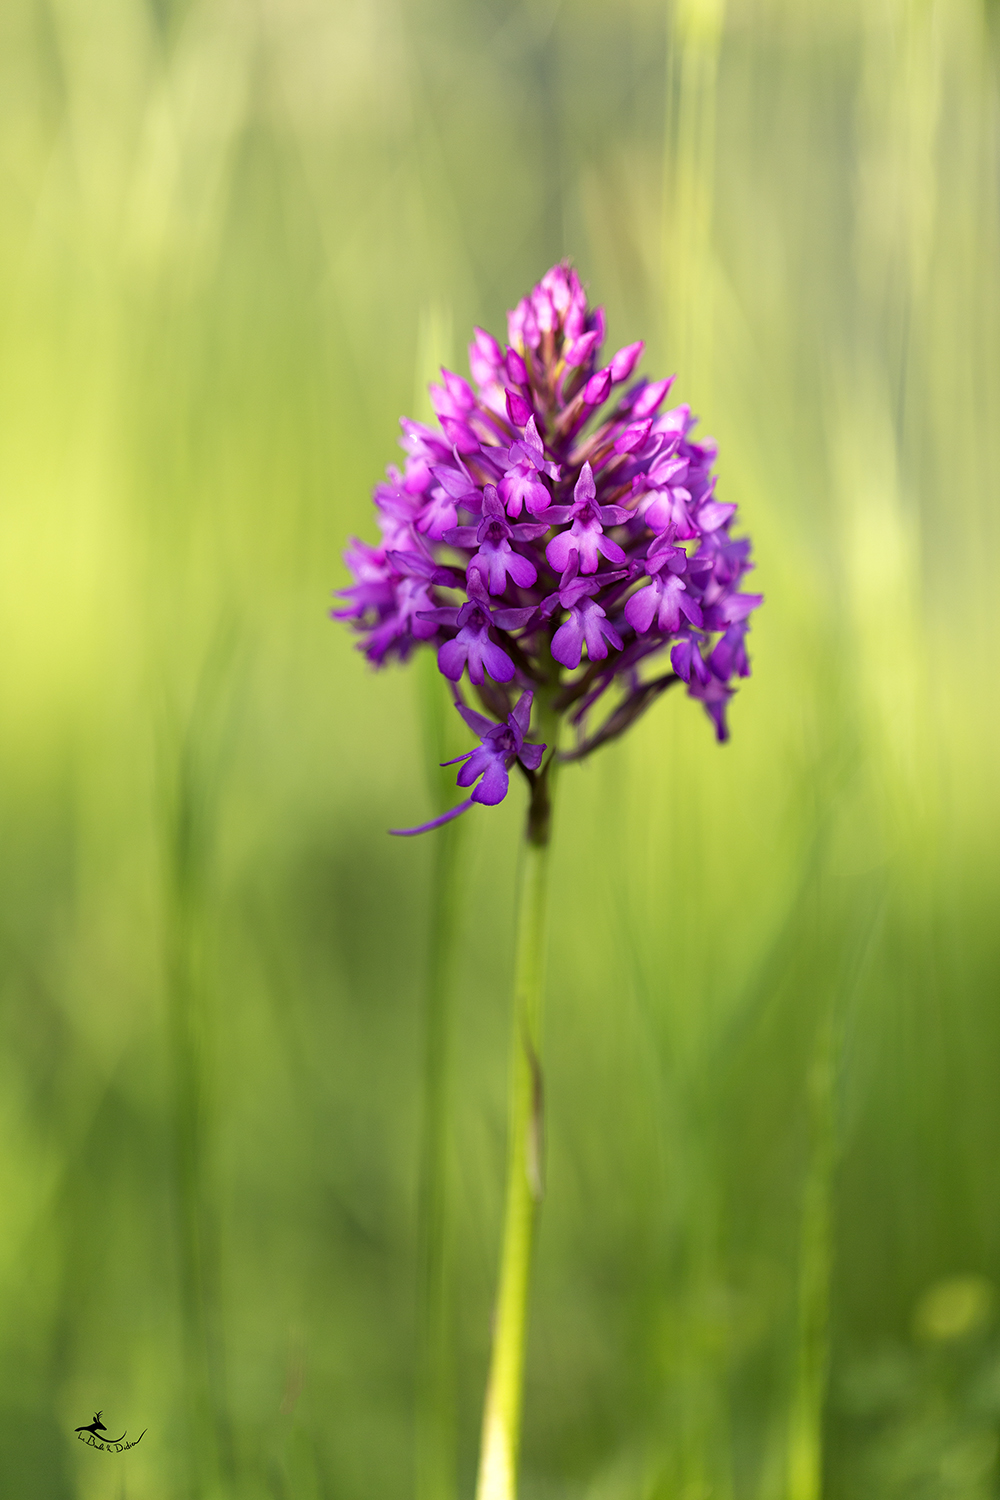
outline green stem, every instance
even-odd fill
[[[461,848],[465,832],[461,818],[442,827],[434,836],[424,1017],[424,1053],[418,1235],[417,1348],[415,1500],[454,1500],[456,1489],[453,1325],[448,1232],[451,1117],[451,1006],[461,890]],[[429,790],[435,814],[443,813],[454,800],[454,771],[439,768],[449,755],[449,722],[455,716],[432,655],[427,653],[422,661],[418,687],[425,756],[430,772]]]
[[[534,779],[523,853],[517,915],[510,1081],[510,1111],[505,1219],[492,1352],[484,1411],[477,1500],[515,1500],[517,1485],[529,1286],[535,1226],[543,1189],[543,1087],[539,1052],[546,947],[552,783],[555,769],[558,718],[539,692],[534,733],[549,745],[545,766]]]
[[[451,1500],[455,1493],[454,1392],[447,1232],[451,1041],[450,1003],[458,911],[459,879],[458,845],[463,832],[460,820],[440,828],[435,839],[425,1017],[424,1087],[420,1193],[416,1500]]]

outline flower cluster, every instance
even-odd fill
[[[761,595],[739,591],[749,563],[750,541],[730,535],[736,507],[715,498],[714,442],[691,437],[695,421],[687,404],[663,409],[672,380],[633,379],[644,345],[631,343],[603,364],[604,310],[590,309],[575,270],[564,262],[552,268],[508,316],[508,344],[477,328],[469,352],[473,385],[448,369],[430,390],[437,428],[402,419],[404,467],[392,467],[373,493],[382,537],[379,546],[355,540],[345,556],[354,580],[333,616],[354,622],[369,661],[405,660],[418,644],[432,647],[464,717],[484,741],[458,776],[462,786],[499,734],[507,747],[469,800],[497,802],[506,792],[506,767],[516,760],[531,774],[540,763],[525,742],[533,690],[543,690],[553,710],[570,714],[578,739],[560,758],[576,760],[623,731],[659,692],[681,680],[712,717],[719,741],[727,739],[726,711],[735,678],[750,674],[744,635]],[[465,708],[459,685],[466,672],[491,720]],[[613,688],[617,703],[599,729],[591,729],[594,712]],[[649,678],[647,662],[668,648],[671,670]]]

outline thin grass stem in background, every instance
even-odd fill
[[[830,1284],[833,1250],[833,1205],[836,1123],[835,1077],[838,1051],[833,1001],[819,1017],[813,1054],[807,1080],[809,1153],[803,1189],[799,1267],[797,1360],[789,1424],[787,1500],[818,1500],[822,1493],[823,1445],[823,1420],[829,1365]]]
[[[190,1467],[187,1491],[194,1497],[213,1494],[227,1467],[226,1461],[224,1376],[220,1334],[217,1325],[220,1276],[218,1233],[206,1161],[209,1151],[210,1114],[201,917],[197,875],[191,864],[192,798],[190,757],[185,748],[180,764],[170,855],[167,928],[168,1028],[171,1069],[177,1240],[181,1301],[185,1396],[188,1416]]]
[[[850,1027],[885,913],[885,890],[879,880],[860,882],[846,919],[827,920],[823,944],[828,950],[829,977],[820,981],[814,1035],[805,1079],[808,1152],[802,1191],[797,1298],[797,1338],[796,1361],[789,1415],[786,1480],[787,1500],[820,1500],[824,1492],[825,1430],[831,1363],[832,1283],[836,1243],[837,1171],[843,1144],[842,1099],[845,1059]]]
[[[424,1021],[424,1053],[418,1241],[418,1337],[416,1418],[416,1500],[450,1500],[456,1491],[455,1452],[456,1431],[453,1314],[450,1281],[448,1188],[452,1133],[451,1068],[452,1044],[452,1008],[456,939],[460,918],[462,820],[455,820],[439,829],[433,843]],[[434,658],[427,654],[418,660],[418,682],[426,762],[429,766],[434,816],[447,809],[451,780],[437,768],[447,757],[443,711],[448,702]]]
[[[712,245],[717,77],[725,14],[725,0],[676,0],[669,30],[664,158],[663,283],[667,289],[664,305],[668,353],[696,398],[703,401],[712,366]]]
[[[544,1189],[544,1097],[540,1053],[547,933],[552,804],[560,716],[551,707],[554,691],[537,692],[535,733],[547,746],[546,760],[534,779],[520,869],[516,927],[509,1093],[507,1184],[502,1248],[491,1357],[484,1410],[476,1500],[516,1500],[529,1294],[536,1220]]]
[[[459,918],[461,824],[457,820],[441,829],[433,853],[425,1007],[423,1110],[421,1144],[417,1400],[417,1500],[448,1500],[455,1492],[455,1395],[448,1243],[448,1187],[451,1132],[451,1012],[456,934]]]
[[[207,966],[207,882],[217,821],[225,742],[232,728],[227,683],[234,639],[231,631],[221,630],[204,666],[190,716],[177,749],[165,820],[165,935],[167,978],[167,1017],[172,1086],[176,1223],[186,1405],[189,1433],[187,1492],[195,1498],[229,1493],[235,1478],[235,1462],[228,1410],[221,1305],[222,1272],[218,1213],[212,1179],[214,1045]]]
[[[433,846],[425,985],[419,1193],[415,1491],[417,1500],[451,1500],[456,1492],[455,1354],[449,1249],[449,1186],[453,1113],[451,1069],[453,1034],[452,1004],[465,824],[457,819],[438,830]],[[419,716],[431,803],[435,817],[447,810],[454,789],[453,776],[439,768],[449,757],[450,701],[432,655],[420,654],[415,663]],[[426,381],[439,379],[439,368],[451,360],[452,314],[446,303],[426,305],[420,319],[415,378],[415,408],[426,421],[433,417]]]
[[[731,1437],[726,1396],[729,1355],[725,1317],[719,1309],[725,1283],[719,1228],[721,1207],[717,1166],[712,1154],[712,1101],[700,1054],[688,1055],[679,1016],[674,1017],[678,1030],[668,1049],[654,1040],[660,1063],[656,1071],[660,1125],[671,1166],[668,1184],[676,1206],[678,1240],[667,1284],[658,1289],[670,1347],[664,1350],[666,1411],[657,1438],[655,1494],[712,1495],[724,1500],[732,1493]],[[668,360],[682,374],[686,398],[708,404],[713,374],[714,247],[713,232],[718,74],[725,24],[726,0],[675,0],[668,19],[663,155],[662,312]],[[647,986],[641,981],[636,994],[645,997],[651,1037],[656,1033]]]

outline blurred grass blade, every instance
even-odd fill
[[[168,1036],[172,1065],[176,1203],[187,1414],[190,1434],[188,1489],[196,1498],[228,1493],[236,1475],[227,1390],[216,1154],[216,1085],[220,1052],[225,1048],[211,980],[211,876],[215,842],[234,726],[233,671],[238,639],[233,625],[221,628],[205,662],[187,721],[162,749],[171,784],[165,797],[164,858]]]
[[[668,44],[667,113],[664,161],[663,294],[666,323],[666,346],[673,368],[681,371],[685,386],[700,401],[706,401],[712,376],[713,218],[718,65],[725,18],[725,0],[673,0]]]
[[[431,840],[432,873],[429,890],[428,930],[423,1019],[423,1080],[418,1237],[418,1342],[416,1412],[416,1500],[454,1500],[457,1482],[453,1267],[451,1261],[449,1188],[454,1127],[452,1092],[453,1019],[452,1014],[457,941],[463,886],[464,823],[460,818],[436,831]],[[418,709],[422,732],[422,752],[434,817],[455,801],[454,771],[443,769],[454,734],[450,699],[433,655],[426,653],[416,662]],[[450,313],[438,304],[424,310],[420,325],[415,409],[425,421],[432,417],[424,379],[439,380],[439,367],[449,361],[452,338]]]

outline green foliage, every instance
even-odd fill
[[[383,833],[432,814],[423,745],[467,746],[414,676],[370,673],[323,613],[346,534],[371,532],[369,492],[432,361],[476,323],[501,331],[504,309],[564,252],[606,305],[614,347],[645,336],[650,371],[670,371],[720,444],[720,485],[752,529],[765,603],[723,751],[696,706],[671,694],[624,741],[560,778],[546,1024],[549,1161],[532,1316],[523,1458],[525,1500],[895,1500],[978,1500],[997,1492],[1000,1240],[996,708],[1000,325],[995,7],[968,0],[741,0],[605,6],[370,0],[11,0],[0,9],[0,841],[0,1199],[0,1493],[22,1500],[408,1496],[413,1492],[421,1096],[432,846]],[[515,852],[523,809],[517,787],[504,806],[468,815],[453,1018],[448,1256],[460,1490],[471,1493],[498,1251]],[[88,1451],[71,1434],[97,1408],[144,1442],[122,1458]]]

